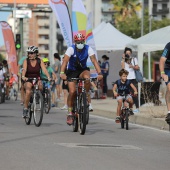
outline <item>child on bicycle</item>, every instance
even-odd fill
[[[56,78],[56,76],[52,68],[51,66],[50,68],[50,64],[48,58],[44,58],[42,59],[48,72],[50,76],[50,79],[51,77],[54,81]],[[51,87],[49,82],[45,81],[42,80],[43,84],[43,86],[48,87],[50,90]],[[42,70],[41,69],[41,74],[40,75],[41,79],[47,79],[48,80],[47,76],[46,76]]]
[[[137,95],[137,91],[136,87],[132,84],[130,80],[127,80],[127,77],[129,73],[127,70],[123,69],[119,71],[119,73],[120,79],[116,81],[113,87],[114,98],[115,96],[117,99],[118,104],[117,109],[117,116],[115,120],[116,123],[119,123],[120,121],[121,108],[122,106],[123,100],[125,97],[126,95],[126,102],[129,103],[129,107],[130,113],[131,115],[135,114],[133,112],[133,100],[131,95],[130,94],[130,89],[131,87],[134,91],[134,94]]]

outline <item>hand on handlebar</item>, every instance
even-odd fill
[[[25,81],[29,80],[28,79],[27,77],[23,77],[22,75],[22,80]]]
[[[60,76],[62,80],[66,80],[67,78],[66,74],[60,74]]]
[[[168,82],[169,78],[168,79],[168,75],[164,74],[161,75],[161,76],[165,82]]]
[[[97,80],[102,80],[103,79],[103,75],[98,75],[97,78]]]

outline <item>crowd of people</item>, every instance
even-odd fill
[[[102,56],[103,62],[97,60],[95,54],[93,50],[89,45],[85,44],[85,35],[79,33],[74,36],[74,44],[66,50],[65,54],[61,62],[61,58],[58,53],[54,53],[54,64],[50,67],[50,62],[48,58],[41,59],[38,48],[39,47],[33,46],[28,47],[27,52],[27,56],[21,58],[18,64],[19,75],[21,80],[20,84],[21,96],[21,104],[24,105],[23,110],[23,118],[27,117],[28,111],[28,104],[30,100],[31,93],[33,84],[29,78],[39,78],[46,79],[49,81],[53,80],[53,84],[46,84],[51,91],[52,95],[51,102],[52,100],[52,107],[55,107],[55,102],[61,102],[61,95],[63,92],[64,98],[64,106],[60,109],[68,110],[67,119],[66,121],[69,126],[73,123],[73,103],[75,95],[75,82],[71,81],[71,78],[83,78],[87,79],[85,82],[85,87],[87,95],[89,106],[89,110],[93,110],[91,102],[90,94],[89,92],[92,85],[95,90],[96,88],[94,83],[90,81],[90,70],[87,66],[87,60],[89,56],[95,68],[98,75],[97,79],[103,81],[103,97],[106,98],[108,90],[107,82],[107,78],[109,74],[109,57],[105,55]],[[117,115],[116,122],[118,123],[120,119],[121,110],[123,98],[124,98],[126,93],[126,100],[129,104],[129,108],[132,116],[135,112],[139,112],[139,104],[137,94],[137,89],[138,83],[136,80],[135,70],[139,69],[137,58],[132,57],[132,49],[128,48],[125,48],[122,58],[121,65],[121,69],[119,73],[120,79],[116,81],[113,87],[113,93],[116,98],[118,103],[117,110]],[[166,121],[170,121],[170,108],[169,93],[170,89],[169,84],[169,70],[170,53],[167,51],[170,51],[170,44],[167,44],[160,60],[160,69],[162,77],[167,83],[167,93],[166,98],[168,110]],[[5,82],[3,83],[6,87],[6,100],[9,96],[9,83],[12,76],[6,59],[0,65],[0,80]],[[38,82],[38,87],[41,91],[45,83],[39,79]],[[137,109],[133,110],[133,105],[134,103]],[[129,95],[133,93],[135,95]],[[57,97],[55,100],[55,95]]]

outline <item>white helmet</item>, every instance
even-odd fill
[[[38,53],[38,47],[34,46],[30,46],[29,48],[28,46],[27,52],[29,52]]]

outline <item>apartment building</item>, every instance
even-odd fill
[[[157,20],[160,20],[164,18],[169,18],[170,20],[170,0],[153,0],[153,6],[152,10],[153,18]],[[144,0],[144,3],[145,7],[148,7],[149,0]]]

